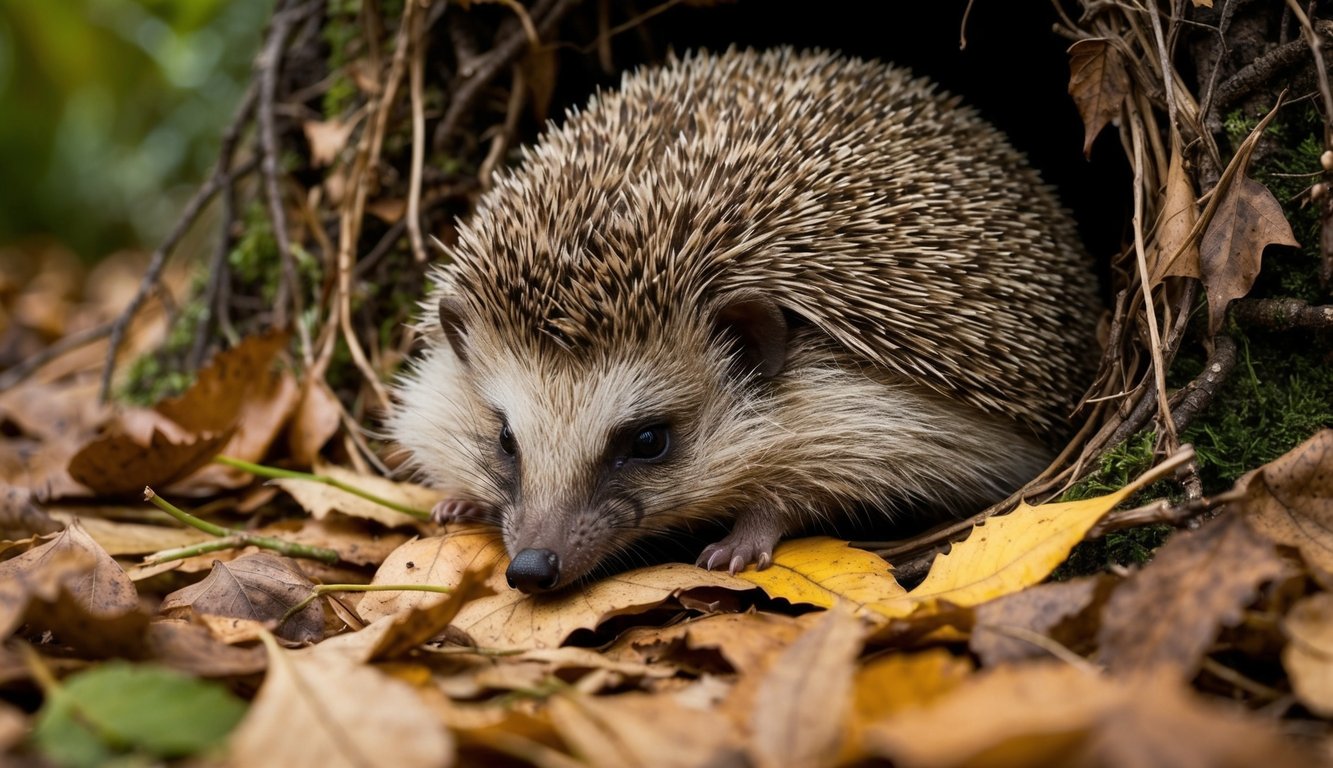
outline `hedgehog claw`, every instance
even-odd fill
[[[735,575],[749,565],[754,564],[759,571],[772,565],[772,552],[778,537],[760,536],[734,531],[723,540],[705,548],[696,562],[697,566],[710,570],[727,570],[731,575]]]

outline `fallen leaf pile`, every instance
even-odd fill
[[[337,407],[293,381],[281,336],[254,337],[212,360],[189,391],[152,409],[106,408],[41,379],[0,393],[11,453],[42,437],[27,426],[34,407],[63,412],[71,443],[63,466],[8,477],[0,531],[0,749],[72,766],[196,756],[238,765],[677,765],[834,766],[884,760],[903,767],[1030,764],[1303,766],[1331,755],[1324,718],[1333,710],[1333,532],[1333,430],[1242,479],[1221,511],[1193,530],[1179,532],[1140,570],[1053,582],[1047,578],[1096,524],[1139,486],[1094,499],[1029,506],[987,521],[935,560],[919,584],[900,583],[890,562],[833,538],[784,541],[771,568],[731,576],[673,562],[623,572],[560,594],[533,597],[506,586],[504,547],[493,530],[465,524],[435,525],[423,514],[440,496],[428,489],[318,462],[309,475],[295,456],[317,457],[340,423],[318,410]],[[287,468],[269,470],[246,463],[286,456]],[[152,486],[162,509],[141,501],[143,486]]]

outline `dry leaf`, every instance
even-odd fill
[[[684,589],[716,587],[731,590],[745,590],[753,587],[740,579],[682,564],[670,564],[626,572],[552,595],[529,596],[508,587],[503,575],[508,560],[498,535],[491,529],[465,529],[453,534],[409,542],[390,556],[376,574],[372,584],[455,584],[465,570],[494,563],[496,568],[489,583],[497,594],[467,603],[454,621],[454,626],[468,634],[477,645],[490,648],[515,649],[555,647],[577,629],[591,629],[612,616],[640,612],[657,606]],[[439,596],[416,592],[368,593],[357,608],[366,621],[443,599]]]
[[[701,617],[665,628],[651,627],[636,628],[624,634],[607,653],[620,657],[631,656],[645,661],[678,660],[683,661],[698,656],[700,651],[709,650],[716,651],[731,669],[743,677],[760,672],[770,664],[770,658],[791,644],[806,628],[798,619],[780,614],[764,613],[726,613]]]
[[[860,620],[849,610],[835,606],[815,626],[779,655],[759,685],[750,721],[751,738],[750,751],[757,766],[816,766],[833,764],[844,737],[843,721],[850,707],[855,661],[860,651],[865,630]]]
[[[1070,78],[1068,91],[1074,100],[1085,126],[1084,155],[1089,157],[1095,139],[1108,122],[1119,118],[1121,107],[1129,91],[1130,80],[1120,53],[1112,43],[1105,39],[1086,39],[1075,42],[1068,50],[1070,61]]]
[[[144,444],[127,434],[115,433],[92,440],[70,459],[68,472],[75,480],[99,494],[114,495],[138,494],[147,486],[164,488],[184,479],[209,462],[232,437],[232,432],[209,433],[174,441],[161,431],[154,430],[148,443]]]
[[[975,609],[975,622],[968,646],[986,666],[1049,656],[1050,652],[1042,640],[1049,640],[1066,647],[1095,635],[1095,615],[1090,617],[1091,621],[1077,621],[1079,617],[1096,614],[1116,580],[1106,576],[1043,584],[984,603]]]
[[[321,482],[294,478],[284,478],[272,482],[289,494],[316,519],[323,519],[334,511],[353,517],[372,520],[391,527],[422,522],[418,519]],[[428,512],[444,495],[439,491],[410,483],[398,483],[379,476],[363,475],[347,469],[330,465],[316,465],[314,473],[326,476],[384,499],[409,507]]]
[[[21,711],[4,702],[0,702],[0,753],[3,753],[16,746],[27,734],[29,730],[27,719]]]
[[[314,585],[290,560],[266,553],[242,555],[229,562],[216,561],[208,576],[199,582],[167,595],[161,605],[161,611],[168,616],[196,615],[242,620],[263,625],[282,619],[288,611],[311,595]],[[278,636],[293,642],[305,643],[318,641],[324,635],[324,611],[322,601],[313,601],[275,628]]]
[[[776,548],[772,566],[762,571],[749,569],[737,576],[757,585],[772,597],[780,597],[794,603],[804,603],[828,608],[840,601],[847,601],[861,611],[865,606],[898,598],[907,593],[891,575],[891,567],[882,558],[869,552],[851,547],[847,542],[823,537],[784,541]]]
[[[494,590],[486,583],[491,575],[493,564],[464,572],[454,585],[452,592],[439,602],[417,606],[393,616],[389,627],[372,649],[366,660],[385,660],[401,655],[436,637],[448,627],[463,606],[473,600],[494,594]]]
[[[1163,206],[1155,228],[1152,246],[1148,251],[1150,282],[1155,286],[1168,277],[1201,278],[1198,243],[1185,246],[1198,218],[1198,208],[1190,176],[1185,172],[1181,148],[1174,142],[1168,170]]]
[[[219,641],[206,627],[184,620],[167,619],[154,621],[148,625],[145,636],[148,656],[155,661],[196,676],[211,677],[245,676],[263,672],[267,666],[267,655],[261,646],[240,647]]]
[[[726,728],[719,728],[717,714],[686,708],[667,695],[628,694],[612,697],[595,697],[567,694],[551,699],[550,712],[553,725],[575,753],[585,758],[588,765],[601,768],[622,768],[626,766],[642,766],[692,768],[696,766],[746,766],[735,734]]]
[[[1254,532],[1241,516],[1230,514],[1212,520],[1198,531],[1179,533],[1158,550],[1153,561],[1119,587],[1107,601],[1098,638],[1101,660],[1112,673],[1142,672],[1185,681],[1194,677],[1205,651],[1223,627],[1238,623],[1243,609],[1254,600],[1258,587],[1284,573],[1285,565],[1272,544]]]
[[[1311,567],[1333,574],[1333,430],[1324,429],[1278,459],[1243,476],[1237,483],[1237,489],[1244,492],[1244,498],[1236,504],[1255,530],[1277,543],[1298,548],[1302,556]]]
[[[1209,307],[1209,335],[1215,335],[1222,325],[1226,310],[1232,300],[1248,294],[1259,274],[1264,250],[1269,245],[1298,246],[1280,204],[1265,186],[1249,178],[1242,172],[1235,177],[1224,193],[1203,233],[1200,245],[1200,265]]]
[[[978,768],[1038,765],[1095,766],[1183,766],[1293,768],[1312,764],[1266,721],[1244,717],[1240,711],[1201,701],[1169,677],[1139,677],[1124,681],[1109,680],[1079,668],[1053,663],[1004,666],[981,674],[924,708],[907,711],[866,731],[869,756],[888,759],[901,768]]]
[[[955,688],[972,675],[974,665],[965,657],[958,657],[942,649],[932,649],[920,653],[887,655],[867,662],[856,671],[854,696],[855,722],[867,724],[883,720],[897,713],[932,702]]]
[[[336,654],[297,654],[285,651],[267,638],[268,674],[245,718],[230,737],[230,765],[239,766],[281,765],[287,768],[365,768],[383,765],[387,768],[438,768],[452,764],[454,748],[447,730],[410,687],[369,666],[350,662]]]
[[[1333,593],[1318,593],[1302,600],[1292,607],[1281,624],[1289,642],[1282,651],[1282,661],[1291,681],[1292,688],[1299,701],[1318,716],[1326,718],[1333,717]]]
[[[303,121],[302,127],[310,148],[310,158],[312,166],[318,168],[331,164],[346,145],[354,127],[354,123],[335,120],[317,121]]]
[[[77,515],[76,508],[50,507],[49,511],[54,519],[69,524],[77,520],[86,533],[111,556],[146,554],[161,550],[189,546],[216,538],[197,529],[115,521],[97,517]]]
[[[91,615],[110,618],[136,612],[139,607],[138,592],[123,570],[85,531],[76,520],[59,534],[52,535],[50,541],[0,563],[0,638],[12,631],[16,616],[7,612],[16,603],[11,596],[18,592],[24,602],[30,594],[49,601],[57,598],[52,588],[61,586]],[[57,574],[53,580],[44,579],[42,572],[49,569]]]
[[[973,606],[1038,583],[1067,558],[1070,551],[1103,516],[1138,488],[1132,485],[1112,494],[1078,501],[1045,504],[1034,507],[1024,503],[1008,515],[990,518],[975,528],[967,539],[954,545],[949,553],[937,557],[924,581],[904,597],[875,604],[872,609],[892,618],[907,616],[920,606],[936,606],[942,601],[958,606]]]
[[[297,466],[311,466],[315,464],[320,450],[338,431],[341,421],[341,407],[336,397],[322,378],[308,378],[303,382],[299,402],[288,429],[288,447]]]

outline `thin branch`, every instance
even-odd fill
[[[106,322],[90,328],[66,335],[50,345],[0,373],[0,393],[20,383],[49,362],[68,352],[99,340],[111,334],[115,322]]]
[[[420,13],[412,13],[411,17],[410,34],[412,52],[409,68],[412,133],[411,159],[406,219],[413,255],[418,263],[425,263],[428,259],[421,230],[421,193],[425,148],[425,128],[423,87],[426,49],[426,38]],[[410,6],[416,0],[408,0]]]

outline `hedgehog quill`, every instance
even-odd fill
[[[968,515],[1010,493],[1043,469],[1090,372],[1097,301],[1090,264],[1055,196],[1004,137],[967,107],[901,68],[824,53],[784,50],[698,54],[632,74],[551,129],[483,199],[436,271],[423,322],[426,352],[399,381],[388,427],[416,472],[450,495],[434,512],[440,520],[471,519],[499,526],[510,555],[509,582],[526,593],[557,589],[590,577],[654,535],[715,526],[721,539],[702,550],[697,564],[712,569],[766,568],[782,536],[863,516]]]

